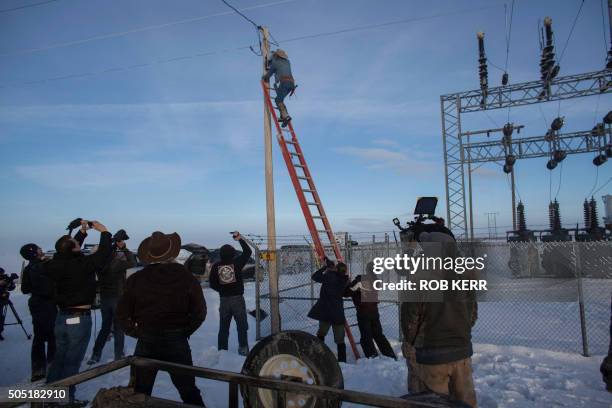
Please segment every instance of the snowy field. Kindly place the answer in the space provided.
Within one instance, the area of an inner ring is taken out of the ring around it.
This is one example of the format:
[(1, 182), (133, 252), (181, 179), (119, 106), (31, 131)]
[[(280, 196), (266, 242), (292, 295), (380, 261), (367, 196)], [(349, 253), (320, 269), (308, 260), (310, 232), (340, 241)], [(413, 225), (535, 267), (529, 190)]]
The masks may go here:
[[(552, 352), (539, 349), (535, 343), (532, 348), (483, 344), (476, 344), (473, 360), (475, 371), (474, 376), (480, 407), (489, 408), (518, 407), (569, 407), (612, 408), (612, 395), (606, 392), (598, 369), (603, 356), (583, 357), (575, 353)], [(345, 382), (345, 388), (394, 396), (405, 395), (407, 370), (403, 358), (396, 362), (385, 357), (341, 364)], [(234, 324), (231, 329), (230, 350), (221, 352), (216, 350), (219, 299), (216, 292), (205, 288), (205, 296), (208, 308), (208, 315), (205, 322), (190, 340), (195, 365), (206, 367), (239, 372), (245, 359), (237, 354), (237, 341)], [(5, 386), (28, 383), (30, 372), (29, 350), (30, 346), (19, 326), (8, 326), (4, 333), (6, 340), (0, 343), (0, 358), (2, 369), (0, 373), (0, 386)], [(128, 384), (128, 368), (78, 386), (77, 398), (92, 400), (99, 388)], [(197, 380), (207, 407), (227, 407), (227, 384), (208, 380)], [(175, 400), (180, 400), (167, 374), (159, 372), (153, 395)], [(31, 323), (27, 305), (27, 298), (16, 291), (10, 296), (30, 332)], [(253, 282), (247, 285), (247, 307), (253, 310), (255, 303)], [(249, 337), (251, 346), (255, 343), (255, 320), (249, 316)], [(112, 361), (112, 343), (107, 343), (104, 352), (102, 362)], [(128, 337), (126, 341), (126, 352), (132, 353), (136, 341)], [(394, 348), (400, 356), (400, 344), (391, 339)], [(92, 335), (87, 356), (90, 354), (94, 339)], [(330, 335), (327, 343), (335, 350)], [(10, 313), (7, 322), (14, 322)], [(97, 313), (97, 328), (101, 321)], [(83, 364), (82, 369), (87, 369), (88, 365)], [(390, 338), (397, 337), (389, 332)]]

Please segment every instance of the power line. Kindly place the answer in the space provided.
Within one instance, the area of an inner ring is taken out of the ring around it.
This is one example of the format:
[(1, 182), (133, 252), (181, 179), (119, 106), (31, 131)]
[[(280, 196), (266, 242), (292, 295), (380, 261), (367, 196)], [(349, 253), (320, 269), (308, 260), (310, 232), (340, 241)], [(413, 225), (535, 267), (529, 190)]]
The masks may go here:
[(604, 48), (604, 53), (608, 54), (607, 53), (608, 49), (607, 42), (607, 37), (605, 20), (604, 1), (605, 0), (601, 0), (600, 3), (602, 22), (602, 29)]
[[(18, 86), (39, 84), (48, 82), (93, 76), (105, 73), (123, 71), (172, 62), (200, 57), (214, 55), (227, 52), (252, 49), (250, 46), (241, 46), (243, 47), (230, 48), (216, 51), (202, 52), (194, 54), (179, 56), (173, 58), (126, 66), (113, 67), (84, 73), (77, 73), (43, 79), (3, 85), (0, 85), (0, 89)], [(333, 31), (323, 32), (280, 40), (276, 43), (283, 43), (299, 41), (307, 39), (317, 38), (342, 34), (350, 32), (361, 31), (383, 27), (449, 16), (484, 10), (499, 6), (502, 4), (498, 4), (475, 8), (467, 9), (434, 15), (392, 21), (383, 23), (360, 26)], [(296, 1), (294, 0), (285, 0), (288, 1)]]
[(253, 25), (256, 29), (260, 29), (260, 25), (256, 23), (245, 15), (240, 11), (225, 0), (221, 0), (225, 5), (232, 9), (236, 13), (242, 17), (247, 21)]
[[(222, 16), (233, 15), (235, 11), (228, 11), (207, 15), (194, 17), (186, 19), (177, 20), (165, 23), (147, 26), (121, 31), (108, 33), (77, 40), (54, 44), (47, 46), (28, 49), (20, 51), (5, 53), (0, 53), (0, 57), (14, 56), (34, 53), (73, 46), (101, 40), (122, 37), (131, 34), (144, 32), (173, 26), (188, 23), (196, 22)], [(251, 10), (270, 7), (297, 1), (295, 0), (282, 0), (243, 8), (240, 10)]]
[(572, 25), (567, 39), (560, 55), (558, 62), (558, 64), (560, 64), (562, 59), (563, 59), (565, 52), (573, 33), (575, 27), (582, 10), (584, 4), (584, 0), (582, 0), (579, 8)]
[(58, 1), (60, 0), (47, 0), (40, 2), (16, 7), (5, 9), (0, 9), (0, 13), (6, 13), (18, 10), (34, 7), (47, 4)]

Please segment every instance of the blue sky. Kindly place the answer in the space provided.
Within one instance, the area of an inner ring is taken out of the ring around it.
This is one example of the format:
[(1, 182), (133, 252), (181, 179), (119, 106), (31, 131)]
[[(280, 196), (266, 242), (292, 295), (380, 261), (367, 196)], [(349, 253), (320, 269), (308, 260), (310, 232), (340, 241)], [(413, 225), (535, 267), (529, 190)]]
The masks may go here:
[[(112, 230), (126, 228), (132, 237), (132, 247), (153, 230), (178, 231), (185, 242), (194, 241), (213, 247), (227, 240), (229, 230), (265, 234), (265, 209), (260, 58), (242, 47), (256, 44), (255, 29), (216, 0), (110, 0), (94, 2), (61, 0), (48, 4), (0, 14), (0, 225), (0, 264), (12, 267), (20, 260), (15, 254), (22, 243), (33, 241), (49, 249), (68, 221), (77, 216), (99, 219)], [(505, 65), (504, 3), (491, 1), (412, 1), (232, 0), (237, 8), (260, 6), (243, 12), (260, 24), (267, 25), (289, 55), (299, 87), (296, 96), (286, 103), (335, 231), (391, 231), (391, 218), (411, 212), (417, 195), (440, 196), (439, 214), (445, 214), (439, 95), (478, 87), (476, 31), (485, 31), (487, 56), (495, 65)], [(545, 224), (551, 177), (553, 197), (561, 180), (558, 197), (566, 225), (579, 221), (581, 202), (595, 184), (596, 171), (589, 156), (571, 156), (551, 174), (545, 168), (545, 159), (517, 163), (517, 186), (528, 208), (529, 223)], [(581, 1), (515, 1), (509, 70), (511, 83), (539, 78), (538, 19), (551, 15), (559, 56)], [(562, 74), (600, 70), (604, 65), (607, 46), (599, 0), (586, 0), (561, 64)], [(510, 195), (506, 179), (498, 165), (489, 164), (476, 171), (474, 195), (476, 227), (486, 227), (486, 212), (498, 212), (498, 226), (510, 225)], [(277, 223), (278, 234), (304, 233), (306, 228), (278, 148), (274, 144)], [(610, 109), (611, 95), (563, 102), (559, 111), (566, 116), (566, 131), (589, 129)], [(542, 135), (557, 112), (557, 103), (511, 110), (511, 121), (526, 125), (525, 135)], [(415, 17), (412, 23), (284, 43), (283, 39)], [(466, 115), (464, 125), (474, 129), (502, 126), (506, 119), (506, 111)], [(212, 17), (68, 46), (60, 44), (201, 16)], [(500, 84), (501, 72), (489, 65), (490, 85)], [(27, 82), (86, 73), (94, 75), (31, 84)], [(609, 163), (599, 169), (600, 184), (612, 175)], [(0, 10), (28, 3), (24, 1), (2, 0)], [(429, 19), (418, 18), (471, 9), (464, 13)], [(155, 63), (180, 56), (192, 56), (172, 62)], [(610, 185), (598, 195), (612, 191)]]

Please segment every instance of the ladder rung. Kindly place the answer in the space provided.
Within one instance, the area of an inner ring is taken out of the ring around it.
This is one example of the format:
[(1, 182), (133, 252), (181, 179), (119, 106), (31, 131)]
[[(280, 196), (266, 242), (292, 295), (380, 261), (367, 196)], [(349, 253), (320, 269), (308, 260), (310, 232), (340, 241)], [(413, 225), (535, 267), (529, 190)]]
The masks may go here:
[(301, 156), (299, 153), (291, 152), (290, 151), (290, 155), (298, 157)]
[(294, 167), (304, 168), (305, 167), (304, 165), (292, 163)]
[(302, 189), (303, 192), (313, 193), (315, 190), (309, 189)]
[(327, 233), (329, 236), (329, 232), (331, 231), (327, 230), (317, 230), (318, 233)]
[(307, 205), (311, 205), (320, 206), (320, 204), (316, 202), (307, 202)]
[(297, 144), (296, 142), (289, 140), (285, 140), (285, 143), (293, 144), (293, 145)]
[(296, 178), (304, 180), (308, 180), (311, 178), (304, 176), (299, 176)]
[(324, 217), (322, 216), (314, 216), (311, 218), (320, 219), (324, 219)]

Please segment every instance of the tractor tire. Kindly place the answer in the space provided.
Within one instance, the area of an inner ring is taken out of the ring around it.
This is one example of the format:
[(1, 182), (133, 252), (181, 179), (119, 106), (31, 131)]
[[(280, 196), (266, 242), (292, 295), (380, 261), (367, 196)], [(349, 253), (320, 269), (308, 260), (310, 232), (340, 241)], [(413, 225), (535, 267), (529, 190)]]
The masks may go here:
[[(334, 354), (323, 342), (313, 335), (300, 331), (285, 331), (264, 338), (256, 344), (248, 355), (242, 368), (242, 374), (264, 378), (287, 379), (292, 381), (315, 385), (321, 385), (343, 389), (344, 385), (342, 372)], [(245, 408), (275, 408), (276, 393), (270, 389), (240, 386)], [(285, 405), (297, 408), (338, 408), (342, 402), (318, 399), (310, 395), (295, 393), (287, 393), (284, 397)]]

